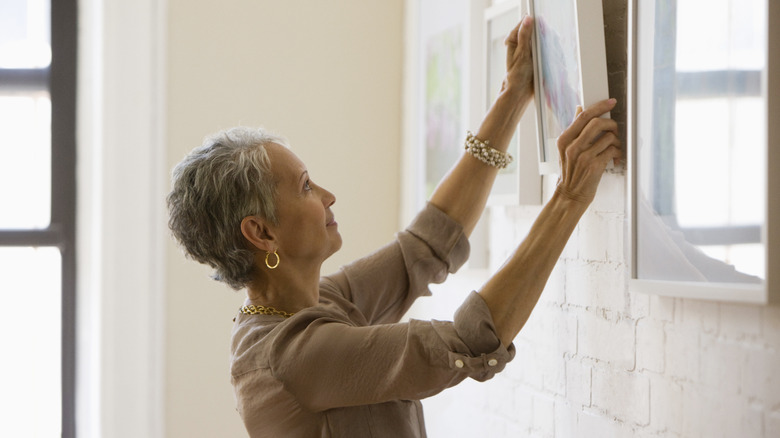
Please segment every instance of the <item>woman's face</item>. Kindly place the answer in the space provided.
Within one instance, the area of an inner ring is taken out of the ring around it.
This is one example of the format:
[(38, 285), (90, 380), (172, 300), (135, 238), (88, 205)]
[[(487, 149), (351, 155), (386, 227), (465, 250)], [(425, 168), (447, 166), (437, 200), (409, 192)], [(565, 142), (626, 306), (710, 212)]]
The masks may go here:
[(281, 260), (290, 262), (321, 263), (341, 247), (342, 241), (334, 215), (330, 208), (336, 200), (333, 194), (312, 182), (304, 164), (293, 152), (282, 146), (271, 144), (267, 148), (273, 174), (277, 183), (276, 192), (276, 208), (278, 224), (271, 226), (278, 244), (278, 250)]

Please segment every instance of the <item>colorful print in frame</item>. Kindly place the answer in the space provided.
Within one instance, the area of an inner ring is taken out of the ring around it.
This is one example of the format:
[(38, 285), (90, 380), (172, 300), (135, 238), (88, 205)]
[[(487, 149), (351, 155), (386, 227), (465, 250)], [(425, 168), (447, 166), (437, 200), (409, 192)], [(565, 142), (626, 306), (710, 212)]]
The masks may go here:
[(529, 10), (534, 19), (534, 32), (532, 49), (534, 58), (535, 94), (540, 174), (559, 173), (557, 138), (573, 121), (577, 105), (585, 107), (609, 97), (606, 61), (606, 54), (601, 0), (529, 0)]

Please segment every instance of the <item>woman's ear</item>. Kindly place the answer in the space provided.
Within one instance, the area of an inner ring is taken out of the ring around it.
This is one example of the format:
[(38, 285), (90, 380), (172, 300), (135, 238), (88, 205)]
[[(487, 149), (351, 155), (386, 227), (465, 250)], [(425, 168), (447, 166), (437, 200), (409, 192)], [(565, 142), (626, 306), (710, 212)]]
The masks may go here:
[(273, 235), (268, 228), (265, 220), (257, 216), (246, 216), (241, 223), (241, 231), (243, 235), (251, 245), (260, 250), (267, 252), (273, 252), (275, 248)]

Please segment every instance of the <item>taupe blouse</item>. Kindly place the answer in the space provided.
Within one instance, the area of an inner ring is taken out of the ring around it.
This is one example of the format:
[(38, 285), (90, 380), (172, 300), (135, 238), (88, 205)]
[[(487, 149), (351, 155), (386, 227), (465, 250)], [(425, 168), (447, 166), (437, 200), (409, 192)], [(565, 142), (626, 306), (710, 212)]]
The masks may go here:
[(455, 272), (468, 258), (469, 244), (459, 224), (429, 204), (405, 231), (398, 233), (394, 241), (372, 254), (343, 267), (339, 272), (321, 279), (319, 305), (300, 311), (287, 320), (279, 316), (237, 314), (232, 336), (231, 374), (239, 412), (251, 437), (426, 437), (420, 399), (433, 395), (470, 377), (479, 381), (490, 379), (515, 356), (514, 346), (504, 347), (498, 338), (487, 306), (478, 294), (472, 293), (456, 312), (454, 322), (413, 320), (406, 323), (398, 322), (417, 297), (430, 294), (428, 284), (443, 282), (449, 272)]

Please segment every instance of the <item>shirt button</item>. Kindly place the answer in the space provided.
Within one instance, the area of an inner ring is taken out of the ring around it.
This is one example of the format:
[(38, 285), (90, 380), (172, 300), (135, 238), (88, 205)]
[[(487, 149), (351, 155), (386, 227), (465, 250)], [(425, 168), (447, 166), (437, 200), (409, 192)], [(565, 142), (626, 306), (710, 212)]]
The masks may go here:
[(464, 366), (464, 362), (461, 360), (459, 359), (454, 362), (456, 367), (459, 368), (463, 368)]
[(498, 363), (498, 362), (495, 358), (488, 360), (488, 365), (492, 367), (497, 365)]

